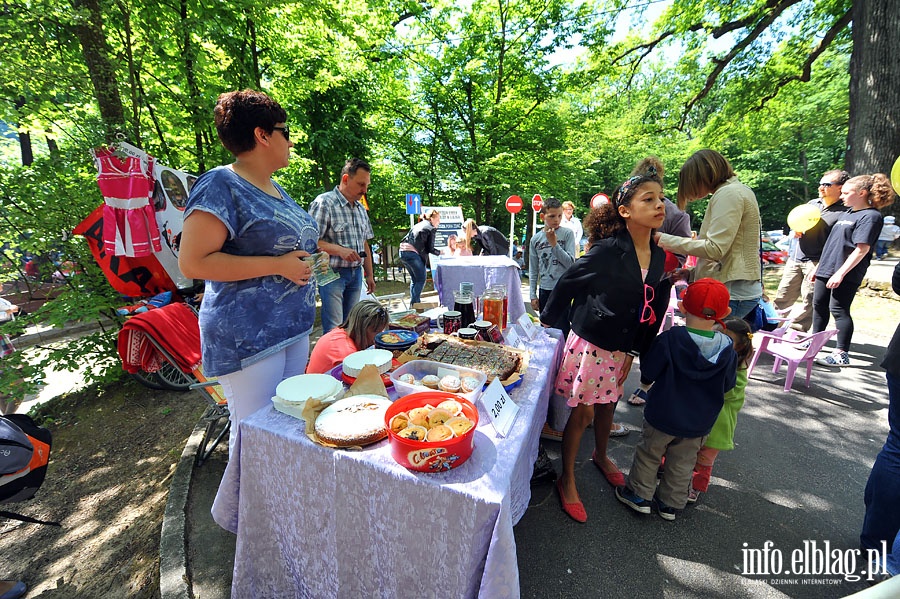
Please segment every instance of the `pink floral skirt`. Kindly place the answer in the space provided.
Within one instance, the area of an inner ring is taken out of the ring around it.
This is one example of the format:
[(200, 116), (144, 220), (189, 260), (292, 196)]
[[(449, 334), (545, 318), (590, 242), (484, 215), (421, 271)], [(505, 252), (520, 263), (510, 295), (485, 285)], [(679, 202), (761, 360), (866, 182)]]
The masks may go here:
[(574, 331), (570, 331), (564, 349), (564, 355), (555, 383), (556, 392), (567, 399), (567, 406), (574, 407), (581, 405), (605, 404), (617, 402), (622, 394), (620, 376), (622, 372), (626, 356), (625, 352), (604, 350), (579, 337)]

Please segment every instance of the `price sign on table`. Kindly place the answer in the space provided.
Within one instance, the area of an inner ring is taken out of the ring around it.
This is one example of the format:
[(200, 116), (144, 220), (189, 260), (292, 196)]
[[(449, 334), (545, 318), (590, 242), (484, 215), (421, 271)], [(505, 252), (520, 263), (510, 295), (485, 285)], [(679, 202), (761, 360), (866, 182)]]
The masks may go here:
[(495, 378), (481, 396), (480, 399), (488, 413), (492, 424), (497, 432), (503, 437), (507, 435), (519, 410), (518, 406), (512, 401), (498, 378)]
[(522, 328), (526, 336), (529, 340), (533, 340), (538, 331), (538, 327), (532, 322), (527, 313), (519, 317), (517, 322)]
[(515, 325), (511, 325), (507, 330), (505, 336), (505, 341), (506, 345), (521, 348), (521, 341), (517, 332)]

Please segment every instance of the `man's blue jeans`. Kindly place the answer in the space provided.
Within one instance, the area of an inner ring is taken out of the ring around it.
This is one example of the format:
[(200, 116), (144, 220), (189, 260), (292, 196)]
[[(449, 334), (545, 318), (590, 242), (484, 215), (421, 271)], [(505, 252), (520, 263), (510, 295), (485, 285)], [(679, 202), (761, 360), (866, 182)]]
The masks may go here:
[(324, 334), (343, 323), (352, 307), (359, 302), (362, 283), (362, 267), (356, 268), (338, 268), (334, 269), (340, 277), (327, 285), (319, 287), (319, 293), (322, 304), (321, 313), (321, 318)]
[(411, 280), (410, 288), (411, 304), (419, 303), (422, 290), (426, 281), (426, 269), (424, 261), (417, 252), (405, 251), (400, 251), (400, 257), (401, 263), (406, 267), (410, 274)]
[[(876, 458), (866, 485), (864, 495), (866, 510), (860, 540), (863, 549), (880, 548), (882, 540), (886, 541), (889, 551), (900, 531), (900, 453), (900, 377), (887, 373), (887, 378), (889, 397), (889, 408), (888, 413), (889, 431), (885, 444)], [(890, 555), (887, 562), (896, 568), (900, 555)]]

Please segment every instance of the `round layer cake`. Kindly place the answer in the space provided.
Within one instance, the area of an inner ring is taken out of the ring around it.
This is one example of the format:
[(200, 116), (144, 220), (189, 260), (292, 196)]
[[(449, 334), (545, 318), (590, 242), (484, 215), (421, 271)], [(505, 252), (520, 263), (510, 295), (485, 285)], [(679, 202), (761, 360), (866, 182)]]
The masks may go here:
[(322, 374), (305, 374), (287, 378), (276, 386), (276, 397), (286, 404), (299, 404), (311, 399), (326, 401), (338, 394), (343, 388), (342, 384), (330, 375)]
[(358, 377), (364, 366), (371, 364), (377, 368), (379, 374), (383, 374), (390, 370), (393, 357), (392, 351), (380, 349), (368, 349), (351, 354), (344, 359), (342, 365), (342, 371), (344, 375), (354, 378)]
[(340, 447), (363, 446), (379, 441), (387, 436), (385, 425), (385, 414), (391, 403), (388, 399), (375, 395), (358, 395), (336, 401), (322, 412), (315, 421), (315, 431), (320, 440)]

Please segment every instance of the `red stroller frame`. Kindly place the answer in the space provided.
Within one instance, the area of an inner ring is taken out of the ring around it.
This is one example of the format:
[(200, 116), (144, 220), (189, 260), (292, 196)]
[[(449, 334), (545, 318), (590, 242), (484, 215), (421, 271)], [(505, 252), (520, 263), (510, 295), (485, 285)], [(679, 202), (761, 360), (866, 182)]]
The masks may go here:
[(133, 374), (142, 372), (153, 373), (165, 367), (178, 370), (189, 383), (188, 388), (199, 392), (209, 404), (201, 420), (207, 423), (198, 458), (198, 465), (202, 465), (221, 440), (230, 432), (230, 422), (227, 401), (215, 379), (208, 379), (203, 375), (200, 358), (200, 340), (197, 314), (188, 304), (174, 303), (130, 317), (119, 332), (118, 349), (125, 370)]

